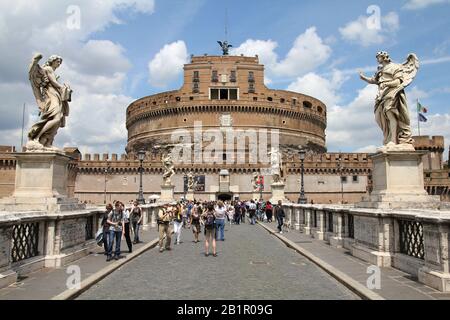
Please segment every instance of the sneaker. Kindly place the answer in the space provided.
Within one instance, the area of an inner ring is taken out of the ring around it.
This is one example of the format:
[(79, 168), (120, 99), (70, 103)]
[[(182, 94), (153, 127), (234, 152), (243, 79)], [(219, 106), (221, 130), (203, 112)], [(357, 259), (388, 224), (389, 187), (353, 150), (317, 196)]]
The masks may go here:
[(168, 251), (172, 250), (169, 246), (168, 248), (166, 248), (164, 249)]
[(209, 253), (205, 253), (205, 257), (208, 257), (209, 255)]
[(107, 256), (106, 260), (108, 263), (111, 259), (111, 256)]
[(217, 257), (217, 253), (213, 253), (213, 256), (216, 257)]
[(281, 231), (278, 233), (283, 234), (283, 232)]
[(160, 253), (164, 251), (163, 247), (162, 249), (161, 247), (159, 250)]
[(119, 256), (114, 256), (114, 258), (115, 260), (119, 260)]

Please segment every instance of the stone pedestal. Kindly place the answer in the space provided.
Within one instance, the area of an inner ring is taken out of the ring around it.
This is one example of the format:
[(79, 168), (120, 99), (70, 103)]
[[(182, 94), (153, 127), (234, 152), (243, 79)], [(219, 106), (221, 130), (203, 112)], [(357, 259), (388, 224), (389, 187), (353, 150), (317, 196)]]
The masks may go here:
[(0, 200), (0, 211), (41, 211), (52, 212), (81, 210), (85, 209), (85, 204), (78, 204), (78, 199), (72, 198), (68, 198), (67, 194), (68, 174), (68, 164), (71, 158), (62, 153), (54, 152), (26, 152), (24, 153), (14, 153), (16, 160), (16, 166), (15, 189), (12, 196)]
[(258, 200), (259, 202), (260, 197), (260, 193), (258, 192), (253, 192), (252, 197), (253, 200)]
[(171, 185), (161, 185), (161, 196), (159, 200), (159, 202), (170, 202), (174, 201), (174, 190), (175, 186)]
[(190, 200), (193, 201), (194, 199), (194, 191), (188, 191), (186, 194), (186, 200)]
[(369, 208), (393, 209), (412, 208), (425, 208), (430, 209), (439, 207), (439, 196), (429, 196), (424, 188), (422, 156), (426, 153), (422, 151), (389, 151), (382, 153), (378, 153), (372, 156), (373, 168), (372, 178), (373, 182), (373, 190), (368, 197), (364, 197), (362, 202), (358, 203), (356, 207)]
[(285, 185), (283, 184), (273, 184), (271, 185), (272, 195), (270, 202), (273, 204), (278, 204), (276, 203), (280, 200), (284, 202), (286, 200), (284, 192)]

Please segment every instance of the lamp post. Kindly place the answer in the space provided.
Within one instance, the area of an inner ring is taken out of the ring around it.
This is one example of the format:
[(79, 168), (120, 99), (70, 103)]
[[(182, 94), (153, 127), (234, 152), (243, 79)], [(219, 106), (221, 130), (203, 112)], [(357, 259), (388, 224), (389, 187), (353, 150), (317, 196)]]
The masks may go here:
[(109, 163), (107, 163), (107, 167), (105, 168), (104, 169), (105, 178), (104, 181), (104, 204), (106, 204), (106, 200), (107, 186), (107, 175), (109, 172), (110, 166), (109, 168)]
[(300, 196), (298, 200), (298, 203), (301, 204), (306, 204), (307, 202), (307, 198), (305, 197), (304, 188), (304, 165), (305, 153), (306, 153), (304, 149), (301, 149), (299, 152), (299, 157), (301, 161), (301, 183)]
[(341, 204), (345, 203), (344, 202), (343, 185), (343, 178), (342, 174), (343, 170), (341, 161), (342, 161), (341, 157), (341, 153), (339, 153), (338, 164), (338, 169), (340, 178), (341, 192)]
[(143, 171), (143, 161), (145, 157), (145, 151), (141, 149), (141, 150), (138, 151), (138, 158), (140, 162), (139, 173), (140, 171), (140, 182), (139, 191), (138, 202), (140, 205), (145, 204), (145, 200), (143, 194), (143, 185), (142, 181)]

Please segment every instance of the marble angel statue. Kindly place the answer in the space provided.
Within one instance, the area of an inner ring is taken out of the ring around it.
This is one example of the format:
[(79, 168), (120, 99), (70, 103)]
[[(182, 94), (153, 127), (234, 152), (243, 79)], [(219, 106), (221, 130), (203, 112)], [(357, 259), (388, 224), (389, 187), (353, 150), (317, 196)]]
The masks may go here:
[(416, 55), (412, 53), (408, 55), (406, 61), (402, 64), (393, 63), (390, 58), (388, 53), (383, 51), (377, 53), (376, 57), (379, 64), (378, 70), (372, 78), (367, 77), (360, 72), (360, 78), (370, 84), (376, 84), (378, 87), (378, 94), (376, 98), (374, 110), (376, 122), (383, 132), (384, 137), (382, 146), (377, 150), (382, 152), (389, 151), (414, 151), (409, 112), (405, 93), (404, 89), (412, 82), (416, 75), (419, 67), (419, 61)]
[(171, 178), (175, 173), (174, 169), (174, 165), (171, 152), (167, 152), (169, 153), (164, 154), (162, 158), (162, 162), (164, 167), (163, 180), (163, 184), (166, 185), (170, 185), (171, 183)]
[(43, 66), (39, 66), (39, 62), (42, 58), (42, 54), (35, 54), (29, 68), (29, 78), (31, 85), (39, 110), (40, 119), (32, 126), (28, 133), (29, 140), (26, 146), (27, 151), (58, 151), (58, 149), (52, 146), (55, 137), (59, 128), (65, 126), (65, 118), (69, 113), (69, 103), (71, 100), (72, 91), (68, 85), (58, 83), (58, 78), (55, 74), (56, 69), (62, 64), (62, 57), (55, 55), (50, 56)]
[(258, 192), (260, 188), (259, 175), (257, 172), (254, 172), (253, 175), (252, 183), (253, 187), (253, 191), (256, 192)]
[(195, 186), (196, 188), (197, 183), (195, 179), (194, 175), (192, 171), (190, 171), (187, 176), (188, 180), (187, 179), (188, 183), (188, 190), (190, 191), (194, 191)]
[(273, 179), (273, 183), (276, 184), (284, 184), (284, 178), (283, 169), (282, 156), (281, 151), (275, 148), (271, 148), (271, 151), (269, 152), (271, 165), (271, 171)]

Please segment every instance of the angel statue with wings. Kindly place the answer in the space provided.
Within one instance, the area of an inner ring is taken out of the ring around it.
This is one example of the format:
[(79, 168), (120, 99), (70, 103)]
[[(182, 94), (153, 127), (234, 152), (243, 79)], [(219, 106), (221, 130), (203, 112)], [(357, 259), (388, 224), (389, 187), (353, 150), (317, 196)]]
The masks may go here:
[(376, 121), (382, 130), (384, 137), (383, 146), (376, 150), (382, 152), (391, 151), (414, 151), (413, 142), (411, 131), (409, 114), (406, 97), (404, 89), (410, 84), (416, 75), (419, 67), (419, 62), (417, 57), (414, 53), (409, 54), (406, 61), (402, 64), (393, 63), (390, 58), (388, 53), (383, 51), (377, 53), (376, 57), (379, 64), (378, 70), (372, 78), (368, 78), (364, 74), (360, 73), (360, 78), (370, 84), (374, 84), (378, 85), (378, 94), (376, 98), (374, 111)]
[(273, 184), (282, 185), (284, 184), (284, 169), (282, 159), (282, 155), (279, 149), (272, 147), (270, 152), (267, 154), (270, 155), (271, 170), (273, 179)]
[(197, 182), (194, 175), (192, 171), (190, 171), (187, 176), (188, 180), (188, 191), (194, 191), (195, 188), (197, 184)]
[(56, 151), (60, 150), (52, 146), (53, 142), (59, 128), (65, 126), (65, 118), (69, 113), (69, 103), (71, 100), (72, 91), (68, 85), (58, 83), (58, 76), (55, 75), (55, 70), (62, 64), (62, 57), (55, 55), (50, 56), (42, 67), (38, 64), (42, 58), (42, 54), (35, 54), (29, 68), (29, 78), (31, 85), (39, 110), (40, 119), (31, 128), (28, 134), (29, 141), (26, 146), (27, 151)]
[(220, 41), (217, 41), (220, 46), (221, 46), (223, 53), (223, 55), (228, 55), (229, 49), (229, 48), (233, 46), (230, 44), (225, 40), (224, 42)]

